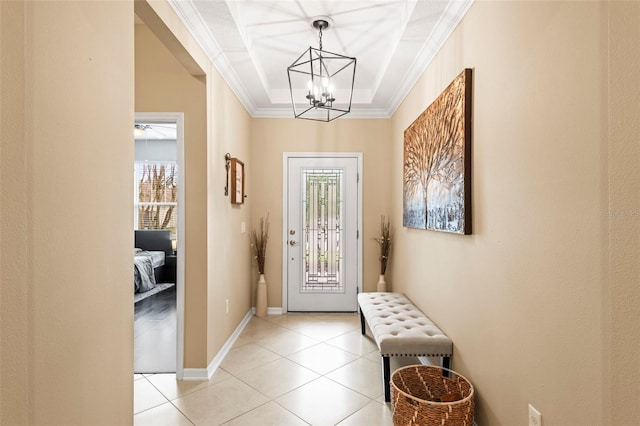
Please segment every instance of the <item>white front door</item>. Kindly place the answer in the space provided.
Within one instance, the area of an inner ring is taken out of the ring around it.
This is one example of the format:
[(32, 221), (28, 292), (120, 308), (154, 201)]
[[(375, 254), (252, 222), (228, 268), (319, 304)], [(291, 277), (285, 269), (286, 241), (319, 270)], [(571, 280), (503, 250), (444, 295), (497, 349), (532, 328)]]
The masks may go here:
[(285, 158), (286, 170), (285, 178), (287, 206), (284, 231), (286, 259), (285, 277), (288, 311), (352, 312), (357, 310), (357, 295), (360, 277), (359, 264), (359, 216), (360, 202), (358, 176), (360, 158), (359, 154), (330, 156), (294, 155), (290, 154)]

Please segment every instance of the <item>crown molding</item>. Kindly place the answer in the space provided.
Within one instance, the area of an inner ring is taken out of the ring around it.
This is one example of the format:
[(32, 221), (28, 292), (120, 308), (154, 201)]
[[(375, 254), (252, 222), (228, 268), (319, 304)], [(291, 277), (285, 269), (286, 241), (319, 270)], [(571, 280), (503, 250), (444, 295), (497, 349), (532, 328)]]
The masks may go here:
[(448, 4), (447, 9), (435, 26), (426, 43), (422, 48), (411, 67), (408, 68), (408, 72), (403, 79), (401, 84), (396, 94), (389, 103), (388, 110), (392, 116), (418, 80), (424, 73), (428, 66), (461, 21), (475, 0), (453, 0)]
[(256, 109), (244, 85), (235, 72), (233, 68), (220, 47), (217, 43), (196, 9), (192, 0), (168, 0), (169, 3), (188, 30), (205, 53), (224, 80), (252, 117)]

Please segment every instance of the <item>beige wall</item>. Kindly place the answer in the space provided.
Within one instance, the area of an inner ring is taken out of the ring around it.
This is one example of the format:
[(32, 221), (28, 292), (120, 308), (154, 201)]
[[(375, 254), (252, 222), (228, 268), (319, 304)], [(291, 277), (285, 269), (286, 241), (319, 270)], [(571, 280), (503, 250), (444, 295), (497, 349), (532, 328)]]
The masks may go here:
[(2, 83), (1, 226), (2, 274), (1, 301), (1, 423), (9, 425), (35, 424), (96, 425), (130, 424), (132, 420), (132, 272), (131, 265), (132, 223), (130, 209), (121, 206), (132, 206), (131, 167), (133, 156), (131, 133), (133, 122), (133, 4), (129, 2), (2, 2), (0, 8), (2, 15), (1, 79)]
[[(0, 2), (1, 79), (0, 220), (2, 280), (0, 306), (1, 324), (0, 423), (9, 425), (38, 424), (131, 424), (133, 408), (132, 373), (133, 308), (131, 261), (132, 232), (131, 209), (112, 206), (132, 206), (131, 165), (133, 161), (132, 130), (134, 110), (134, 2)], [(192, 161), (189, 191), (205, 193), (192, 204), (198, 234), (186, 273), (195, 276), (192, 298), (206, 300), (187, 313), (187, 338), (200, 341), (196, 349), (185, 354), (192, 367), (205, 368), (250, 308), (249, 251), (243, 240), (228, 238), (227, 228), (240, 229), (240, 222), (249, 220), (249, 205), (233, 209), (222, 193), (225, 175), (222, 154), (229, 150), (248, 157), (249, 117), (205, 58), (166, 2), (154, 2), (153, 7), (138, 1), (135, 7), (157, 28), (166, 23), (170, 28), (164, 41), (189, 70), (203, 69), (206, 77), (192, 79), (172, 61), (157, 62), (166, 52), (147, 60), (163, 68), (155, 70), (185, 90), (183, 104), (168, 106), (150, 84), (138, 87), (140, 110), (175, 112), (180, 105), (185, 112), (186, 136), (200, 142), (185, 148)], [(200, 125), (191, 127), (190, 105), (201, 109)], [(227, 315), (221, 307), (217, 294), (230, 299), (230, 311)], [(221, 249), (209, 249), (221, 234), (228, 240)], [(144, 77), (156, 82), (160, 78), (151, 71)], [(229, 262), (224, 254), (231, 253), (239, 260)], [(171, 93), (173, 85), (168, 83), (164, 91)]]
[(26, 120), (24, 91), (26, 63), (23, 59), (24, 55), (25, 20), (25, 6), (23, 2), (0, 2), (0, 9), (0, 280), (0, 424), (27, 425), (30, 417), (29, 408), (29, 309), (27, 241), (27, 229), (29, 225), (25, 213), (27, 209), (27, 150), (25, 142)]
[[(208, 329), (208, 359), (212, 360), (251, 308), (251, 260), (247, 233), (241, 233), (242, 222), (248, 228), (254, 202), (248, 197), (243, 205), (231, 205), (229, 197), (224, 195), (224, 189), (227, 179), (224, 156), (228, 153), (246, 163), (250, 157), (250, 117), (233, 93), (215, 70), (208, 78), (209, 91), (210, 119), (209, 124), (210, 134), (208, 160), (208, 196), (209, 212), (208, 216), (209, 230), (208, 239), (209, 257)], [(246, 180), (250, 179), (253, 172), (246, 166)], [(229, 314), (225, 313), (227, 300), (229, 300)]]
[[(271, 230), (265, 269), (268, 286), (268, 302), (270, 307), (282, 307), (282, 242), (284, 238), (282, 228), (282, 174), (283, 152), (363, 152), (363, 228), (362, 232), (363, 258), (363, 281), (364, 291), (375, 291), (379, 270), (377, 245), (371, 238), (378, 235), (381, 213), (388, 216), (390, 212), (389, 201), (390, 188), (389, 175), (391, 164), (389, 160), (390, 151), (390, 120), (373, 120), (341, 119), (328, 123), (290, 119), (253, 119), (251, 125), (251, 161), (246, 165), (251, 172), (248, 195), (252, 202), (252, 226), (258, 226), (260, 217), (270, 214)], [(257, 281), (257, 269), (253, 265), (254, 281)]]
[[(392, 256), (391, 275), (397, 289), (409, 295), (454, 341), (453, 366), (476, 385), (477, 423), (495, 425), (526, 424), (528, 402), (542, 412), (544, 425), (611, 424), (636, 424), (638, 415), (638, 316), (629, 313), (638, 311), (638, 214), (626, 214), (612, 222), (608, 210), (638, 213), (637, 129), (627, 127), (631, 121), (637, 126), (638, 97), (617, 100), (638, 81), (638, 68), (623, 61), (633, 54), (637, 65), (638, 6), (614, 2), (610, 23), (607, 2), (486, 2), (476, 2), (393, 117), (392, 212), (399, 230)], [(464, 67), (473, 68), (473, 236), (463, 236), (401, 228), (402, 200), (402, 132)], [(619, 409), (615, 423), (609, 417), (608, 399)], [(610, 110), (607, 102), (608, 77), (612, 83)], [(615, 125), (607, 140), (608, 119)], [(612, 397), (608, 375), (614, 373)]]
[(640, 124), (640, 101), (638, 84), (640, 75), (640, 2), (610, 2), (609, 7), (609, 77), (607, 82), (609, 98), (608, 118), (609, 122), (608, 145), (602, 147), (608, 155), (608, 209), (609, 215), (604, 224), (609, 233), (608, 245), (609, 249), (608, 258), (604, 259), (609, 268), (609, 295), (603, 299), (607, 316), (604, 352), (610, 348), (609, 368), (602, 371), (606, 383), (611, 382), (611, 390), (605, 396), (605, 408), (611, 410), (611, 425), (633, 425), (640, 416), (640, 210), (640, 143), (638, 139)]
[(185, 193), (179, 197), (185, 202), (185, 235), (180, 237), (180, 248), (185, 254), (185, 367), (202, 367), (206, 365), (206, 340), (207, 330), (205, 321), (207, 309), (206, 303), (207, 287), (207, 191), (207, 160), (206, 84), (202, 80), (192, 76), (151, 31), (144, 25), (135, 25), (135, 92), (136, 112), (184, 112), (184, 155), (185, 167), (184, 171)]
[[(149, 27), (136, 24), (136, 112), (185, 112), (185, 181), (186, 235), (184, 241), (185, 259), (185, 368), (206, 368), (250, 309), (250, 257), (246, 235), (241, 234), (241, 222), (249, 222), (251, 202), (241, 206), (232, 206), (223, 191), (226, 177), (224, 154), (228, 152), (242, 160), (248, 158), (249, 146), (250, 117), (212, 65), (207, 59), (168, 5), (164, 2), (136, 3), (136, 12)], [(229, 299), (229, 314), (225, 311)]]

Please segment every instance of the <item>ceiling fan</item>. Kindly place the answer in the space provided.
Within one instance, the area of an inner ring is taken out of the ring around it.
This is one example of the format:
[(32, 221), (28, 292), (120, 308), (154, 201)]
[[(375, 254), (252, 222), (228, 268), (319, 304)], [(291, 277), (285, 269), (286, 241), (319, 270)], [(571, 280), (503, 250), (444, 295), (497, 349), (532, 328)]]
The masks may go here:
[(134, 124), (134, 137), (137, 139), (148, 139), (171, 140), (176, 140), (176, 123), (145, 123), (139, 122)]

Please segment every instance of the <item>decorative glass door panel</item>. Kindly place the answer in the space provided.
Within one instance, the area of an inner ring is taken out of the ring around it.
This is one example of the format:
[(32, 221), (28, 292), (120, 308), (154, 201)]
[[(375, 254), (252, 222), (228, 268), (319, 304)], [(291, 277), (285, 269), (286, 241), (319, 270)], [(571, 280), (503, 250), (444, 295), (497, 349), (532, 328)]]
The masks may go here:
[(287, 297), (287, 310), (292, 311), (357, 311), (358, 265), (358, 157), (321, 157), (292, 157), (287, 159), (287, 187), (286, 202), (287, 206), (286, 243), (286, 255), (285, 285)]
[(302, 174), (302, 179), (304, 183), (303, 202), (303, 214), (304, 268), (304, 279), (301, 283), (301, 292), (308, 293), (319, 293), (328, 292), (339, 293), (345, 290), (341, 279), (342, 261), (341, 235), (342, 221), (341, 214), (343, 173), (342, 169), (303, 169)]

